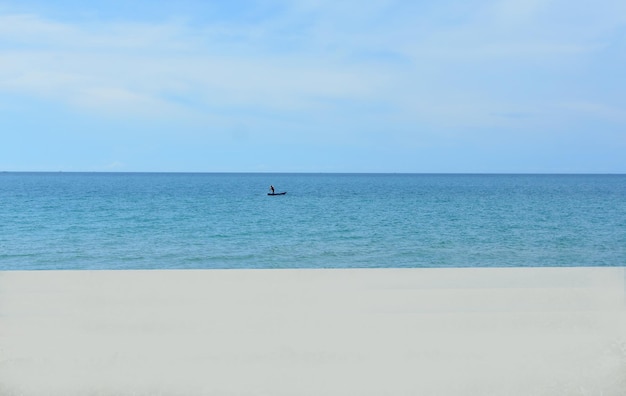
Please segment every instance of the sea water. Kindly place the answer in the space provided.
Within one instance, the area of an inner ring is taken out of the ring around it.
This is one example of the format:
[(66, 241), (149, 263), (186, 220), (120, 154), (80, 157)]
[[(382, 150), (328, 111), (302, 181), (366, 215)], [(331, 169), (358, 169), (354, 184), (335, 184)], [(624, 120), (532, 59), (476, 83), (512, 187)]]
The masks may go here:
[[(626, 175), (321, 174), (239, 173), (7, 173), (0, 173), (0, 270), (91, 269), (321, 268), (388, 267), (626, 266)], [(267, 196), (269, 184), (287, 195)]]

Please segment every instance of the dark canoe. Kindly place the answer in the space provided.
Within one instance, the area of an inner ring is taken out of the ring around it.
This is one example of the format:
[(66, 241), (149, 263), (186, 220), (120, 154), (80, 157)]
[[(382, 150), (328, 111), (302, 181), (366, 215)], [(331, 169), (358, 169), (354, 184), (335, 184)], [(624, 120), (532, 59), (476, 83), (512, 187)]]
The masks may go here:
[(284, 195), (287, 193), (285, 192), (280, 192), (276, 193), (268, 193), (267, 195), (273, 196), (278, 195)]

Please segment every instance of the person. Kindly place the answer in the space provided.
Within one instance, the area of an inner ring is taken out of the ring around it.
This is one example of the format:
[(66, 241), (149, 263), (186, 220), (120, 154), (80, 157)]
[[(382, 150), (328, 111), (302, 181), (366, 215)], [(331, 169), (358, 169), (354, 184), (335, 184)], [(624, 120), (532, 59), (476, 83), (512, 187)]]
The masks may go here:
[(273, 194), (275, 193), (275, 189), (273, 185), (270, 185), (270, 189), (272, 194)]

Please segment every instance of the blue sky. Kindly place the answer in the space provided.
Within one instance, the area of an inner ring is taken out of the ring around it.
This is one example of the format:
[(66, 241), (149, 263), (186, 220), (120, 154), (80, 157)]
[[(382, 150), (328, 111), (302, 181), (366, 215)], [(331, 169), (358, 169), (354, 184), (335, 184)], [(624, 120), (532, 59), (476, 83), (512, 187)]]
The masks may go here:
[(393, 1), (259, 0), (202, 1), (196, 0), (77, 1), (0, 0), (0, 170), (15, 171), (385, 172), (626, 172), (626, 1), (620, 0)]

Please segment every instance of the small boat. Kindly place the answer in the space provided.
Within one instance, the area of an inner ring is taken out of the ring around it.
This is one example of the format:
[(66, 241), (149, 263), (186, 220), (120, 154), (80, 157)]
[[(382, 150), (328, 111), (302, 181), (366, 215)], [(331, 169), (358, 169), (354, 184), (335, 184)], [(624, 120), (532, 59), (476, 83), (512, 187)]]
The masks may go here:
[(280, 195), (284, 195), (287, 193), (285, 192), (270, 193), (272, 192), (266, 194), (270, 196)]

